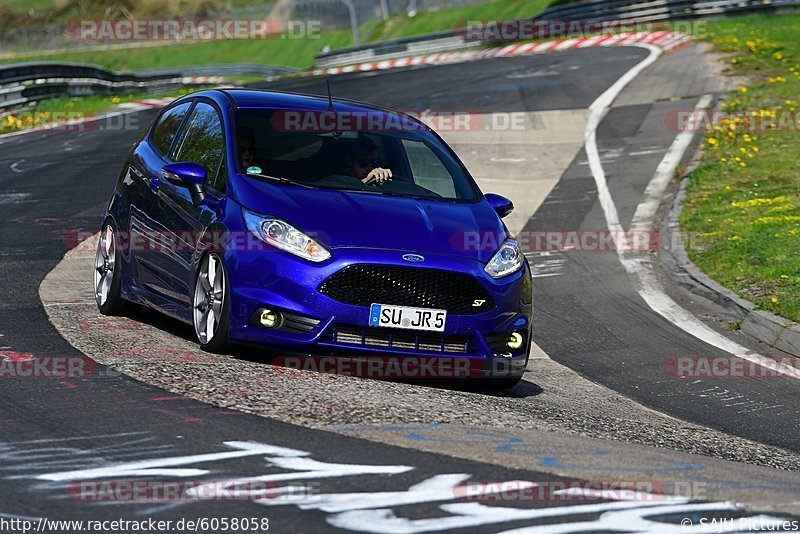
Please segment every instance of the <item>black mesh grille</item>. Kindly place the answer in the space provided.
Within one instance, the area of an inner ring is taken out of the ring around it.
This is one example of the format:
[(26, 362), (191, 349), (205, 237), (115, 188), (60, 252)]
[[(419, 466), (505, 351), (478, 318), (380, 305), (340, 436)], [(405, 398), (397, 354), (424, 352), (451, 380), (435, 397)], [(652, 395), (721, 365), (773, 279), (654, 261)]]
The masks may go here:
[(475, 277), (466, 274), (434, 269), (358, 264), (349, 266), (331, 276), (319, 286), (318, 291), (334, 300), (353, 305), (368, 306), (374, 303), (416, 307), (442, 309), (455, 314), (474, 314), (486, 311), (494, 307), (494, 303), (488, 293)]
[(385, 329), (371, 328), (362, 328), (334, 326), (329, 334), (329, 339), (334, 342), (342, 344), (368, 347), (387, 348), (417, 352), (466, 353), (471, 351), (470, 338), (465, 335), (455, 335), (436, 333), (418, 333)]

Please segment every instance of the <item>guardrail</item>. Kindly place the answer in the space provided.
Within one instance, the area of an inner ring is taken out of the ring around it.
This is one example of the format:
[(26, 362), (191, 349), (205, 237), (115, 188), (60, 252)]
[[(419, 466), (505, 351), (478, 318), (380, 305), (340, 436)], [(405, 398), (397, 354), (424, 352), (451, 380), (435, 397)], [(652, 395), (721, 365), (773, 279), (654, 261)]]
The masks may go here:
[[(701, 18), (794, 10), (800, 7), (800, 0), (588, 0), (562, 4), (548, 8), (537, 15), (533, 20), (561, 20), (566, 21), (589, 20), (603, 20), (636, 23), (653, 23)], [(483, 42), (473, 39), (465, 39), (466, 31), (454, 27), (453, 30), (414, 36), (408, 38), (337, 50), (317, 55), (315, 65), (321, 68), (396, 58), (419, 53), (444, 51), (479, 46)]]
[(653, 0), (649, 1), (635, 0), (588, 0), (554, 6), (543, 11), (535, 18), (557, 20), (618, 20), (630, 22), (655, 22), (690, 19), (717, 16), (743, 15), (744, 14), (795, 8), (800, 7), (800, 1), (796, 0)]
[(73, 96), (168, 92), (184, 86), (201, 85), (224, 82), (223, 76), (250, 75), (269, 77), (294, 72), (291, 68), (244, 64), (214, 65), (123, 73), (119, 73), (96, 65), (73, 63), (32, 62), (0, 66), (0, 110), (16, 107), (35, 101), (64, 95)]
[(451, 31), (438, 32), (398, 39), (390, 40), (338, 50), (316, 56), (315, 66), (321, 68), (340, 65), (367, 62), (377, 59), (391, 59), (407, 55), (460, 49), (466, 46), (475, 46), (477, 43), (465, 43), (464, 39)]

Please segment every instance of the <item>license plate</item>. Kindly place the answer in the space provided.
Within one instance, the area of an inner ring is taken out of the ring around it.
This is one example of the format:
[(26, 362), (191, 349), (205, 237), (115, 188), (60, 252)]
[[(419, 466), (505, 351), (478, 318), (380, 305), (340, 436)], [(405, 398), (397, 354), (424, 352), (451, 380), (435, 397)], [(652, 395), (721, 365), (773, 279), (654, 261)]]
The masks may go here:
[(407, 307), (379, 304), (371, 304), (369, 324), (373, 326), (432, 331), (444, 331), (446, 319), (446, 310)]

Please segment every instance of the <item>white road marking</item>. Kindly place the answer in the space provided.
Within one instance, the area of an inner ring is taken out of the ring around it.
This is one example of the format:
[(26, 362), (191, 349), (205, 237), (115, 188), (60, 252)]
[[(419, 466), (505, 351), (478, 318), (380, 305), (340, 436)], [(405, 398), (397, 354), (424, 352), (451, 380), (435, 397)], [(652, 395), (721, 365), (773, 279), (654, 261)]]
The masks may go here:
[(660, 152), (662, 150), (659, 148), (655, 148), (653, 149), (647, 149), (628, 153), (628, 156), (639, 156), (656, 154)]
[(497, 157), (490, 157), (490, 161), (494, 162), (509, 163), (516, 163), (523, 162), (527, 161), (527, 158)]
[(566, 261), (564, 257), (551, 252), (540, 252), (536, 253), (528, 253), (524, 255), (531, 260), (532, 278), (541, 278), (559, 276), (563, 274), (562, 270)]
[[(646, 231), (652, 229), (652, 224), (664, 193), (674, 175), (683, 155), (689, 147), (695, 134), (695, 123), (691, 125), (677, 135), (658, 166), (654, 175), (644, 192), (644, 200), (638, 205), (632, 220), (631, 231), (639, 230)], [(712, 95), (706, 94), (696, 104), (696, 111), (708, 108), (712, 103), (713, 99)]]
[(187, 465), (262, 455), (292, 457), (309, 455), (310, 453), (266, 444), (232, 441), (223, 443), (229, 448), (237, 449), (232, 451), (155, 459), (73, 471), (54, 473), (38, 476), (39, 480), (60, 481), (122, 477), (187, 477), (207, 475), (210, 471), (202, 469), (185, 469), (176, 467)]
[(32, 195), (29, 193), (0, 193), (0, 205), (7, 204), (17, 204)]
[[(755, 353), (713, 330), (679, 305), (665, 293), (651, 266), (649, 256), (632, 256), (623, 252), (629, 249), (613, 198), (610, 193), (597, 147), (596, 132), (600, 122), (607, 112), (611, 104), (626, 86), (646, 68), (656, 61), (662, 53), (661, 49), (653, 45), (636, 44), (651, 51), (648, 57), (632, 68), (593, 102), (589, 109), (591, 113), (587, 124), (585, 148), (591, 171), (597, 187), (599, 200), (610, 232), (616, 237), (618, 256), (625, 269), (633, 278), (637, 291), (651, 309), (681, 329), (700, 340), (735, 356), (788, 376), (800, 379), (800, 370), (780, 365), (775, 361)], [(636, 210), (638, 217), (634, 216), (638, 229), (651, 228), (652, 218), (647, 226), (644, 219), (654, 212), (655, 192), (663, 191), (662, 182), (669, 179), (677, 166), (683, 153), (678, 151), (682, 145), (684, 151), (691, 140), (679, 134), (658, 167), (656, 174), (646, 190), (645, 199)], [(689, 132), (681, 132), (692, 136), (691, 127)]]
[[(10, 165), (11, 170), (16, 173), (22, 173), (40, 169), (49, 166), (54, 164), (49, 162), (29, 163), (24, 165), (25, 168), (20, 168), (21, 165), (26, 162), (26, 158), (24, 158), (17, 161)], [(13, 135), (11, 134), (5, 134), (8, 135)]]

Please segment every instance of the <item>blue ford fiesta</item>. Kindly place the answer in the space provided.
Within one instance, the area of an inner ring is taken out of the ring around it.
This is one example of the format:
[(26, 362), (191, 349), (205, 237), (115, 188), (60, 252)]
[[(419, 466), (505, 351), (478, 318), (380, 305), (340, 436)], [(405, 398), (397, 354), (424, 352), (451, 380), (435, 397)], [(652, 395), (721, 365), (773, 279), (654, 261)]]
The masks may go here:
[(531, 341), (532, 283), (528, 262), (500, 219), (513, 209), (512, 203), (499, 195), (483, 194), (453, 151), (426, 125), (404, 114), (352, 101), (266, 91), (232, 89), (203, 91), (180, 98), (164, 109), (128, 154), (103, 219), (94, 273), (96, 301), (102, 314), (120, 314), (134, 302), (193, 325), (202, 349), (219, 352), (228, 342), (255, 344), (292, 354), (367, 356), (377, 354), (402, 358), (460, 358), (473, 363), (492, 386), (512, 387), (525, 371)]

